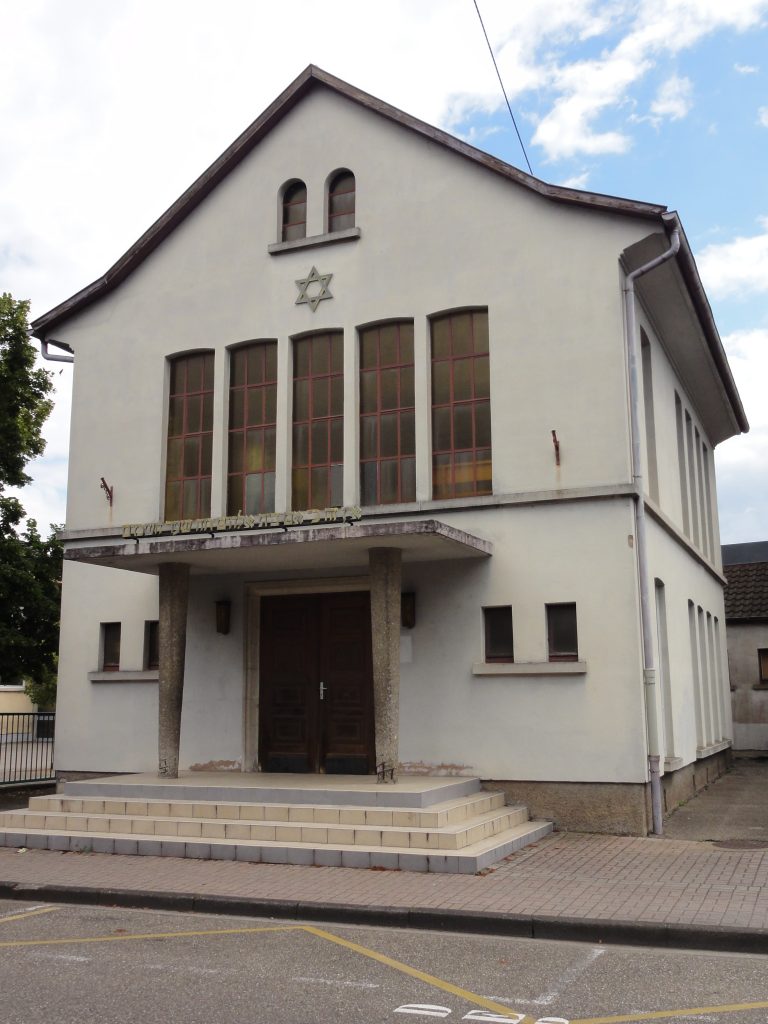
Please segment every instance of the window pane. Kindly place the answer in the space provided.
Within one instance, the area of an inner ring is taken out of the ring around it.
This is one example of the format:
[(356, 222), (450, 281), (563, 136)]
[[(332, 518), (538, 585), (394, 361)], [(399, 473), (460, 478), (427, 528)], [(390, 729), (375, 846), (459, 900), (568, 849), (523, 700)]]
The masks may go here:
[(331, 406), (330, 411), (332, 415), (342, 415), (344, 402), (343, 397), (343, 386), (344, 382), (342, 376), (331, 377)]
[(401, 500), (404, 502), (411, 501), (415, 501), (416, 495), (416, 486), (415, 459), (401, 459)]
[(120, 655), (121, 623), (102, 623), (102, 640), (103, 648), (102, 669), (105, 671), (119, 671)]
[(433, 363), (432, 373), (433, 389), (433, 404), (439, 404), (449, 403), (450, 399), (450, 377), (451, 363), (447, 361)]
[(182, 506), (182, 518), (192, 518), (197, 516), (198, 512), (198, 479), (192, 479), (183, 481)]
[(339, 417), (331, 420), (331, 440), (330, 461), (334, 463), (343, 461), (343, 419)]
[(377, 489), (377, 462), (366, 462), (361, 467), (361, 501), (363, 505), (373, 505), (378, 504)]
[(475, 404), (475, 423), (476, 435), (475, 444), (479, 447), (490, 447), (491, 441), (490, 404), (487, 402)]
[(324, 466), (320, 467), (316, 467), (311, 469), (311, 490), (310, 499), (313, 507), (325, 507), (330, 504), (328, 496), (328, 468)]
[(195, 433), (201, 430), (202, 401), (200, 396), (196, 395), (186, 399), (186, 428), (185, 433)]
[(200, 478), (199, 498), (198, 509), (196, 515), (201, 516), (209, 516), (211, 505), (211, 476)]
[(476, 479), (476, 494), (492, 494), (492, 462), (490, 450), (477, 451), (475, 471)]
[(184, 398), (171, 398), (169, 408), (169, 428), (168, 430), (169, 436), (177, 436), (184, 433)]
[(297, 380), (294, 384), (294, 393), (293, 398), (294, 402), (293, 413), (293, 417), (294, 421), (305, 420), (309, 419), (309, 380)]
[(244, 392), (240, 390), (230, 392), (230, 418), (230, 428), (238, 428), (244, 426)]
[(146, 622), (146, 669), (150, 670), (159, 668), (159, 624), (156, 620)]
[(293, 462), (294, 466), (306, 466), (309, 462), (309, 449), (308, 445), (309, 429), (307, 424), (294, 425), (293, 432)]
[(473, 431), (472, 427), (473, 423), (473, 406), (469, 404), (454, 406), (453, 412), (454, 432), (454, 442), (453, 446), (455, 450), (467, 449), (473, 447)]
[(760, 682), (768, 682), (768, 649), (758, 649), (760, 676)]
[(381, 409), (393, 409), (398, 408), (398, 389), (399, 371), (396, 369), (389, 369), (380, 371), (381, 397)]
[(451, 456), (447, 454), (438, 454), (433, 456), (433, 497), (437, 498), (449, 496), (452, 488), (451, 469)]
[(260, 425), (263, 421), (263, 389), (259, 388), (250, 388), (247, 392), (247, 425)]
[(451, 317), (452, 333), (452, 352), (454, 356), (471, 354), (472, 350), (472, 323), (471, 314), (456, 314)]
[(268, 381), (277, 381), (277, 343), (271, 342), (266, 347), (266, 364), (265, 379)]
[(264, 350), (265, 346), (259, 345), (252, 345), (247, 348), (247, 378), (249, 386), (262, 383), (264, 379)]
[(380, 343), (381, 365), (392, 365), (398, 363), (398, 325), (394, 324), (388, 324), (381, 327), (380, 332)]
[(334, 373), (343, 373), (343, 332), (335, 332), (331, 337), (331, 371)]
[(329, 411), (329, 379), (324, 377), (312, 382), (312, 417), (318, 417), (327, 416)]
[(227, 511), (229, 515), (235, 515), (244, 511), (243, 506), (243, 477), (239, 475), (229, 477), (228, 481), (227, 502)]
[(249, 430), (247, 436), (247, 444), (245, 458), (245, 470), (250, 473), (261, 471), (264, 467), (264, 452), (263, 448), (264, 440), (262, 430)]
[(203, 390), (213, 390), (214, 386), (214, 357), (213, 353), (208, 353), (203, 356), (204, 365), (203, 380)]
[(457, 452), (454, 456), (454, 496), (463, 496), (470, 495), (475, 493), (475, 457), (473, 452)]
[(265, 400), (264, 423), (276, 423), (276, 384), (265, 386), (264, 391)]
[(208, 392), (203, 395), (202, 410), (202, 418), (201, 429), (204, 431), (211, 431), (213, 424), (213, 392)]
[(376, 371), (369, 371), (361, 374), (360, 408), (363, 413), (377, 411), (378, 407), (377, 388), (378, 376)]
[(394, 460), (382, 461), (380, 465), (380, 499), (382, 504), (394, 503), (398, 501), (398, 463), (395, 459)]
[(378, 454), (377, 446), (378, 430), (378, 418), (375, 416), (365, 416), (361, 418), (360, 443), (360, 455), (361, 459), (367, 459), (376, 458)]
[(257, 473), (245, 477), (245, 508), (244, 510), (246, 514), (255, 514), (263, 511), (262, 506), (262, 474)]
[(455, 401), (467, 400), (472, 398), (471, 383), (471, 375), (472, 359), (460, 359), (453, 362), (454, 382), (454, 393), (453, 397)]
[(400, 371), (400, 407), (403, 408), (409, 407), (414, 405), (414, 374), (413, 365), (404, 367)]
[(487, 356), (482, 357), (476, 357), (474, 361), (475, 391), (475, 397), (480, 398), (489, 398), (489, 361)]
[(316, 466), (319, 463), (327, 463), (329, 460), (329, 424), (327, 420), (322, 420), (311, 424), (311, 463)]
[(166, 487), (165, 504), (165, 509), (164, 516), (166, 521), (173, 521), (181, 518), (181, 482), (169, 482)]
[(187, 392), (196, 392), (202, 390), (203, 380), (203, 358), (199, 355), (187, 357)]
[(305, 223), (303, 221), (293, 225), (285, 225), (283, 229), (283, 241), (290, 241), (300, 239), (305, 237), (306, 233)]
[(167, 468), (166, 473), (167, 479), (172, 480), (178, 479), (183, 475), (182, 470), (183, 442), (182, 438), (173, 438), (168, 440), (167, 457)]
[(451, 423), (451, 407), (433, 409), (433, 449), (437, 451), (442, 451), (451, 450), (452, 446)]
[(201, 474), (206, 475), (210, 474), (212, 462), (212, 433), (206, 433), (201, 435), (201, 465), (200, 470)]
[(313, 375), (322, 374), (328, 374), (330, 367), (330, 344), (328, 335), (321, 335), (313, 338), (312, 343), (312, 371)]
[(185, 365), (183, 359), (176, 359), (171, 363), (170, 372), (170, 394), (173, 395), (184, 392), (185, 388)]
[(383, 457), (398, 455), (398, 413), (393, 413), (380, 416), (380, 455)]
[(186, 437), (184, 441), (183, 469), (185, 477), (198, 476), (200, 472), (200, 437)]
[(484, 311), (473, 313), (474, 352), (479, 353), (487, 353), (489, 350), (488, 335), (488, 314)]
[(411, 455), (415, 454), (415, 420), (413, 411), (400, 413), (400, 455)]
[(292, 473), (292, 505), (293, 509), (300, 510), (310, 508), (308, 491), (309, 479), (309, 473), (307, 469), (294, 469)]
[(306, 338), (295, 341), (294, 346), (295, 368), (294, 377), (305, 377), (309, 375), (310, 343), (310, 339)]
[(261, 512), (272, 512), (275, 508), (275, 472), (268, 472), (263, 475), (263, 500)]
[(330, 219), (330, 226), (331, 230), (336, 231), (344, 230), (355, 226), (354, 213), (343, 213), (341, 214), (333, 214)]
[(414, 358), (413, 351), (413, 322), (405, 322), (400, 324), (400, 361), (404, 363), (412, 363)]
[(343, 467), (340, 465), (333, 465), (330, 470), (330, 506), (341, 506), (343, 501)]
[(239, 349), (231, 352), (230, 361), (230, 386), (241, 386), (245, 384), (246, 364), (247, 358), (245, 349)]
[(275, 468), (276, 446), (276, 432), (275, 428), (266, 428), (264, 431), (264, 467), (272, 472)]
[(450, 345), (450, 320), (446, 316), (437, 320), (432, 320), (432, 350), (433, 358), (437, 359), (450, 356), (451, 352)]
[(360, 350), (361, 368), (371, 368), (378, 365), (378, 330), (374, 329), (361, 332), (361, 341)]
[(512, 609), (508, 606), (489, 608), (483, 609), (485, 633), (485, 661), (513, 661), (513, 646)]

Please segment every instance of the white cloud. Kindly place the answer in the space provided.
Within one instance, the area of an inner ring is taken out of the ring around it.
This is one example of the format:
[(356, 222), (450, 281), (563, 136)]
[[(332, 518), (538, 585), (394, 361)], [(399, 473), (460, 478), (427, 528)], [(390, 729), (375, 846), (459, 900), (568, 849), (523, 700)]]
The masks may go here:
[(750, 237), (737, 237), (731, 241), (719, 244), (715, 243), (706, 246), (697, 256), (698, 267), (707, 291), (715, 298), (737, 297), (753, 293), (768, 292), (768, 216), (759, 219), (764, 232)]
[(736, 63), (734, 65), (734, 69), (738, 74), (747, 75), (755, 74), (759, 72), (759, 67), (752, 65), (747, 65)]
[(691, 96), (692, 90), (692, 82), (687, 78), (683, 78), (673, 75), (662, 84), (658, 91), (657, 96), (651, 106), (651, 113), (660, 118), (667, 117), (673, 120), (677, 120), (685, 116), (691, 108), (692, 104)]
[(768, 106), (758, 108), (758, 123), (762, 126), (768, 128)]
[(588, 183), (590, 174), (589, 171), (585, 171), (580, 174), (572, 176), (560, 182), (560, 186), (577, 189), (585, 189)]

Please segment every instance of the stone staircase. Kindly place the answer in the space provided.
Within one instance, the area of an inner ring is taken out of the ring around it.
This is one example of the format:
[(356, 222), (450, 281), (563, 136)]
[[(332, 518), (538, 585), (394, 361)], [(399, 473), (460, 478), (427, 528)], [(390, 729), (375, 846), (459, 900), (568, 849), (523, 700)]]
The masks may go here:
[(530, 822), (525, 806), (505, 806), (504, 794), (483, 791), (477, 779), (408, 779), (393, 785), (377, 785), (367, 778), (314, 776), (310, 787), (305, 776), (239, 776), (212, 784), (210, 778), (169, 782), (147, 776), (125, 776), (102, 780), (66, 783), (58, 795), (32, 797), (28, 809), (0, 813), (0, 845), (58, 850), (237, 860), (253, 862), (394, 869), (474, 874), (553, 830), (550, 822)]

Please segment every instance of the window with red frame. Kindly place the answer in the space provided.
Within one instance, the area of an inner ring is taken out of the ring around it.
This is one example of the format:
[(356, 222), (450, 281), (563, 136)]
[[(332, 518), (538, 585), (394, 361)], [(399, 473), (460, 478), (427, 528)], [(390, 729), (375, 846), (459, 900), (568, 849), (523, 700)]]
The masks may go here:
[(211, 486), (214, 356), (212, 352), (202, 352), (174, 358), (171, 363), (166, 472), (165, 521), (210, 516)]
[(432, 414), (433, 494), (434, 499), (488, 494), (492, 493), (492, 465), (489, 384), (488, 319), (486, 310), (471, 310), (438, 316), (431, 318), (432, 370)]
[(401, 321), (360, 330), (360, 451), (361, 505), (371, 505), (415, 501), (414, 381), (413, 321)]
[(252, 514), (274, 511), (275, 477), (277, 368), (277, 341), (262, 341), (233, 350), (230, 357), (229, 438), (227, 511), (231, 516), (239, 513)]
[(307, 192), (306, 185), (301, 181), (296, 181), (284, 190), (282, 205), (282, 241), (289, 241), (306, 237), (306, 220)]
[(342, 505), (343, 442), (343, 331), (331, 331), (294, 339), (292, 470), (292, 506), (294, 510), (337, 506)]
[(355, 223), (355, 177), (351, 172), (344, 170), (335, 175), (330, 184), (329, 189), (328, 218), (328, 231), (332, 232), (354, 227)]

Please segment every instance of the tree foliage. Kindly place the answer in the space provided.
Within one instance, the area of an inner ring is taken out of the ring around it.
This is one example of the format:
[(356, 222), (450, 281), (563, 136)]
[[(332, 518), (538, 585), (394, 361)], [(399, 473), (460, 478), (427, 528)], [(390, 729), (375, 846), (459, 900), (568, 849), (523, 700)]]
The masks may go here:
[(28, 680), (50, 693), (55, 670), (58, 641), (59, 602), (62, 550), (53, 533), (47, 540), (41, 537), (33, 519), (22, 528), (25, 513), (21, 501), (5, 492), (8, 487), (22, 487), (31, 480), (25, 470), (29, 461), (43, 452), (45, 445), (41, 429), (53, 406), (49, 396), (52, 389), (51, 374), (34, 368), (35, 350), (29, 340), (27, 323), (28, 303), (16, 301), (8, 294), (0, 295), (0, 682)]

